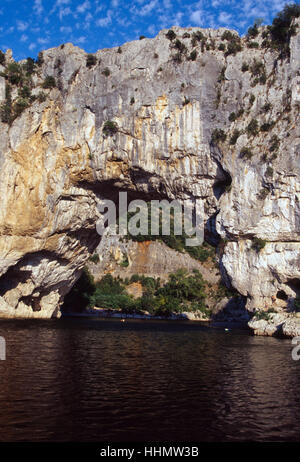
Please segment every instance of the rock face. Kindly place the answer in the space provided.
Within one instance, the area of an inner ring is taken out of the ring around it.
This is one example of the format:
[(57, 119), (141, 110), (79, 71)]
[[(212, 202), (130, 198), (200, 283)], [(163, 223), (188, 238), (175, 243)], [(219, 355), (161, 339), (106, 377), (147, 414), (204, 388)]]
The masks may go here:
[(194, 269), (199, 270), (205, 280), (212, 284), (218, 284), (221, 280), (220, 272), (213, 262), (207, 263), (202, 263), (192, 258), (186, 253), (181, 253), (166, 246), (163, 242), (153, 241), (136, 242), (131, 240), (124, 240), (121, 236), (109, 235), (107, 233), (101, 241), (96, 251), (99, 256), (99, 262), (95, 264), (89, 261), (88, 266), (89, 270), (94, 277), (96, 281), (101, 279), (105, 273), (111, 273), (114, 277), (129, 278), (135, 274), (143, 275), (155, 278), (160, 278), (162, 282), (166, 282), (170, 273), (183, 268), (190, 272)]
[(248, 324), (253, 331), (255, 335), (266, 336), (282, 336), (290, 338), (299, 337), (300, 333), (300, 317), (299, 313), (268, 313), (267, 319), (257, 319), (255, 316)]
[[(207, 40), (191, 44), (192, 34), (197, 30), (174, 27), (174, 31), (185, 48), (168, 39), (164, 29), (153, 39), (146, 39), (125, 44), (120, 48), (101, 50), (96, 53), (97, 64), (86, 67), (86, 52), (69, 44), (43, 52), (43, 62), (33, 77), (33, 94), (38, 94), (44, 77), (55, 76), (57, 88), (46, 90), (47, 98), (42, 102), (36, 100), (10, 125), (1, 122), (0, 155), (1, 182), (0, 187), (0, 315), (12, 317), (56, 317), (64, 297), (78, 277), (89, 256), (100, 243), (95, 224), (99, 218), (97, 203), (105, 198), (115, 198), (119, 190), (128, 191), (131, 198), (201, 199), (204, 205), (207, 237), (216, 244), (221, 236), (220, 263), (224, 280), (248, 298), (248, 309), (264, 308), (278, 300), (292, 300), (300, 291), (300, 226), (299, 205), (300, 142), (299, 119), (300, 91), (300, 34), (291, 38), (290, 59), (280, 60), (277, 52), (262, 47), (261, 33), (257, 39), (259, 48), (248, 48), (246, 38), (241, 39), (242, 51), (226, 56), (219, 46), (227, 41), (222, 36), (225, 30), (201, 30)], [(118, 132), (111, 136), (104, 136), (103, 125), (110, 119), (118, 124)], [(210, 142), (215, 128), (223, 129), (228, 138)], [(253, 237), (264, 239), (267, 243), (260, 252), (253, 250)], [(257, 132), (248, 127), (253, 118), (259, 126), (270, 123), (266, 130)], [(4, 79), (0, 76), (0, 97), (4, 98)], [(242, 72), (243, 61), (250, 69)], [(194, 48), (198, 56), (189, 55)]]

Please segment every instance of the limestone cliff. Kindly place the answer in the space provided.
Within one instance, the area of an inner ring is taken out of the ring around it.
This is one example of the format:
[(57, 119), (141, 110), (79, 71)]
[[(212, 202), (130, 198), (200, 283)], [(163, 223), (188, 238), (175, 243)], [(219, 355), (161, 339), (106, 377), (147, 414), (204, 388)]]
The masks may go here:
[[(300, 292), (300, 224), (299, 211), (300, 189), (300, 141), (299, 118), (300, 96), (300, 34), (293, 36), (290, 42), (290, 56), (280, 58), (277, 51), (264, 45), (263, 32), (267, 29), (261, 28), (254, 47), (248, 37), (240, 39), (234, 31), (205, 29), (172, 27), (177, 39), (168, 38), (164, 29), (153, 39), (145, 39), (125, 44), (120, 48), (99, 50), (88, 67), (86, 52), (70, 44), (44, 51), (38, 67), (32, 75), (32, 103), (9, 123), (1, 123), (0, 154), (0, 310), (1, 316), (49, 317), (58, 315), (63, 298), (77, 279), (89, 256), (100, 242), (95, 227), (98, 219), (97, 202), (104, 198), (114, 198), (119, 190), (130, 192), (132, 198), (154, 198), (201, 199), (204, 203), (207, 239), (219, 245), (220, 266), (225, 281), (247, 297), (249, 309), (265, 308), (276, 301), (278, 293), (291, 300)], [(102, 128), (108, 119), (117, 123), (118, 132), (106, 137)], [(46, 76), (54, 76), (56, 88), (45, 88), (43, 97), (39, 96)], [(0, 78), (0, 100), (7, 100), (7, 76)], [(254, 237), (267, 242), (259, 252), (253, 247)], [(231, 40), (239, 44), (238, 49), (231, 53), (228, 45)], [(16, 100), (19, 88), (12, 86), (10, 99)]]

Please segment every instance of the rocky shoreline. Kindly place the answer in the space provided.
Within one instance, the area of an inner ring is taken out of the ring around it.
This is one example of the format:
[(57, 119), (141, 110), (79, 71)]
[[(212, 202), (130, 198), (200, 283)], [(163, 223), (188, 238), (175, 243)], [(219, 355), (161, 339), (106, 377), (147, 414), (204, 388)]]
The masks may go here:
[(84, 314), (84, 315), (98, 317), (105, 317), (119, 318), (126, 319), (124, 318), (139, 319), (147, 319), (170, 320), (183, 320), (196, 321), (209, 322), (211, 318), (209, 318), (204, 315), (200, 311), (194, 312), (185, 312), (176, 314), (174, 313), (167, 316), (163, 316), (153, 315), (147, 312), (141, 313), (126, 313), (119, 310), (112, 310), (96, 307), (88, 308)]
[(291, 313), (266, 313), (266, 319), (259, 319), (259, 316), (255, 316), (248, 322), (248, 326), (253, 330), (254, 335), (267, 336), (281, 337), (292, 338), (300, 335), (300, 313), (296, 312)]
[(270, 336), (282, 338), (292, 338), (300, 335), (300, 313), (295, 312), (287, 313), (277, 313), (259, 312), (249, 320), (245, 316), (241, 316), (239, 312), (237, 316), (223, 314), (223, 316), (214, 316), (208, 317), (199, 312), (186, 312), (164, 316), (152, 315), (148, 312), (140, 313), (125, 313), (120, 310), (112, 310), (96, 307), (87, 309), (84, 313), (69, 313), (63, 316), (78, 317), (109, 318), (117, 318), (121, 320), (131, 319), (150, 320), (184, 320), (194, 322), (203, 322), (213, 326), (217, 325), (247, 327), (254, 335), (261, 336)]

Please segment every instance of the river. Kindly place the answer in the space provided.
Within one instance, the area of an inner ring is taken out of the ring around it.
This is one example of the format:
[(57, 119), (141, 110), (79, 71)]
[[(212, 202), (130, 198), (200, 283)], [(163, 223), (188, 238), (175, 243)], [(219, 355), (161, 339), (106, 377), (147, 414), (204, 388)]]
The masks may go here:
[(165, 442), (240, 441), (300, 441), (300, 362), (291, 360), (291, 340), (251, 336), (247, 330), (215, 328), (184, 321), (152, 321), (72, 318), (56, 320), (9, 320), (0, 322), (0, 335), (6, 339), (6, 361), (0, 361), (0, 441), (91, 441), (112, 442), (121, 441)]

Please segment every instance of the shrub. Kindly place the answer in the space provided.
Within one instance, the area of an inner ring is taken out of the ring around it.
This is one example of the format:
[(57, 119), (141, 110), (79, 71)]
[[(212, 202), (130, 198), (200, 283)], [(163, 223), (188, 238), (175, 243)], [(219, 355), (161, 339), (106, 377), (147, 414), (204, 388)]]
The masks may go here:
[(241, 70), (243, 71), (241, 72), (245, 72), (249, 70), (249, 65), (245, 62), (243, 62)]
[(272, 318), (268, 312), (262, 311), (260, 310), (255, 312), (255, 319), (258, 320), (264, 320), (268, 321), (272, 319)]
[(218, 48), (219, 51), (225, 51), (226, 47), (225, 46), (223, 43), (221, 43)]
[(230, 122), (234, 122), (236, 120), (236, 116), (235, 112), (231, 112), (231, 114), (229, 116), (229, 120)]
[(267, 76), (265, 72), (262, 72), (261, 76), (259, 78), (259, 83), (261, 84), (265, 84), (267, 79)]
[(258, 195), (257, 195), (260, 200), (265, 200), (269, 193), (269, 189), (265, 187), (264, 187), (259, 191)]
[(39, 66), (41, 66), (44, 62), (43, 52), (39, 52), (38, 55), (38, 59), (37, 57), (36, 64)]
[(259, 33), (258, 29), (257, 24), (252, 25), (254, 26), (248, 28), (248, 32), (247, 33), (248, 37), (255, 38)]
[(5, 64), (5, 55), (0, 49), (0, 64), (3, 65)]
[(258, 61), (255, 59), (254, 59), (250, 69), (252, 76), (258, 76), (265, 72), (265, 67), (262, 61)]
[(173, 56), (173, 61), (176, 63), (181, 63), (182, 61), (182, 56), (180, 52), (179, 52), (174, 55)]
[(235, 39), (228, 43), (226, 53), (225, 51), (225, 56), (228, 56), (232, 54), (235, 55), (239, 52), (242, 51), (242, 47), (239, 38), (235, 38)]
[(29, 105), (29, 101), (27, 99), (23, 98), (18, 98), (16, 102), (13, 107), (13, 112), (14, 110), (13, 117), (14, 119), (18, 117)]
[(228, 30), (226, 30), (222, 35), (221, 39), (224, 40), (230, 41), (236, 39), (236, 35), (235, 35), (231, 32)]
[(156, 59), (160, 56), (156, 53), (155, 52), (153, 57)]
[(254, 237), (252, 241), (252, 243), (251, 248), (257, 252), (258, 253), (264, 248), (267, 242), (267, 241), (257, 237)]
[(269, 48), (271, 47), (271, 43), (270, 41), (265, 39), (266, 40), (263, 40), (261, 44), (263, 48)]
[(18, 91), (18, 95), (22, 98), (29, 98), (31, 95), (31, 91), (29, 87), (25, 85), (25, 86), (19, 89)]
[(260, 130), (264, 132), (266, 132), (270, 130), (274, 127), (275, 123), (276, 122), (272, 121), (270, 122), (266, 122), (261, 125)]
[(270, 103), (266, 103), (262, 108), (262, 112), (269, 112), (271, 110), (272, 106)]
[(132, 97), (131, 96), (130, 105), (133, 105), (135, 103), (135, 99), (136, 98)]
[(219, 142), (225, 142), (227, 137), (224, 131), (224, 130), (216, 128), (216, 129), (213, 130), (211, 138), (211, 142), (214, 144), (216, 144)]
[(249, 159), (253, 156), (253, 154), (250, 148), (246, 147), (243, 147), (240, 152), (240, 158), (244, 158)]
[(41, 91), (37, 96), (38, 101), (41, 103), (45, 101), (46, 101), (46, 99), (47, 97), (45, 93)]
[(199, 31), (193, 32), (192, 36), (195, 41), (198, 42), (199, 42), (205, 38), (202, 32), (198, 30)]
[(300, 5), (295, 3), (293, 4), (286, 4), (281, 12), (279, 12), (273, 20), (272, 24), (269, 28), (272, 40), (272, 46), (280, 50), (282, 57), (289, 56), (289, 46), (290, 38), (296, 33), (295, 28), (292, 24), (293, 19), (300, 17)]
[(144, 35), (141, 35), (139, 38), (139, 40), (142, 40), (146, 38)]
[(56, 87), (56, 82), (54, 77), (52, 76), (46, 76), (46, 77), (42, 85), (43, 88), (46, 89), (50, 89)]
[(125, 268), (129, 266), (129, 262), (128, 257), (126, 254), (123, 258), (122, 263), (121, 261), (120, 266)]
[(25, 72), (29, 75), (32, 75), (34, 73), (36, 64), (33, 58), (28, 57), (25, 64), (24, 65)]
[(271, 177), (272, 177), (274, 172), (272, 167), (270, 166), (268, 166), (266, 170), (266, 176)]
[(92, 54), (88, 54), (86, 58), (86, 67), (90, 68), (97, 64), (97, 60), (96, 56), (95, 56)]
[(104, 135), (109, 136), (111, 136), (118, 132), (118, 126), (116, 122), (109, 120), (104, 123), (103, 130)]
[(1, 110), (0, 108), (1, 117), (1, 121), (4, 123), (11, 123), (12, 115), (12, 104), (11, 93), (11, 89), (10, 85), (6, 85), (6, 87), (5, 91), (6, 95), (5, 102), (1, 104)]
[(277, 135), (273, 135), (270, 141), (271, 142), (270, 151), (273, 152), (277, 150), (278, 150), (278, 149), (280, 145), (280, 141)]
[(241, 133), (240, 132), (238, 129), (235, 129), (233, 133), (233, 134), (230, 139), (230, 143), (231, 145), (235, 145), (237, 140)]
[(183, 105), (184, 106), (190, 103), (190, 101), (187, 97), (186, 99), (186, 95), (184, 98)]
[(259, 47), (259, 43), (254, 41), (250, 41), (252, 42), (249, 42), (247, 46), (249, 47), (247, 48), (254, 49), (258, 49)]
[(250, 106), (252, 106), (255, 100), (255, 97), (252, 93), (249, 98), (249, 102)]
[(110, 71), (109, 68), (106, 67), (102, 72), (102, 76), (103, 75), (107, 77), (110, 75)]
[(196, 60), (197, 56), (197, 51), (195, 50), (193, 50), (190, 54), (188, 59), (194, 61)]
[(7, 65), (5, 72), (5, 76), (9, 82), (13, 85), (18, 85), (22, 83), (23, 79), (22, 67), (17, 63), (13, 62)]
[(93, 254), (93, 255), (89, 257), (89, 261), (94, 262), (92, 263), (97, 264), (100, 260), (99, 255), (96, 253)]
[(247, 131), (249, 135), (256, 136), (258, 134), (259, 130), (259, 128), (258, 123), (256, 119), (252, 119), (248, 125), (247, 127)]
[(297, 311), (299, 311), (300, 309), (300, 296), (297, 296), (294, 301), (294, 306)]
[(179, 50), (180, 53), (184, 53), (186, 50), (186, 45), (183, 43), (178, 39), (177, 38), (174, 44), (174, 47), (178, 50)]
[(86, 269), (81, 278), (80, 278), (66, 298), (67, 302), (65, 306), (86, 308), (88, 306), (97, 306), (109, 309), (121, 309), (122, 312), (131, 313), (144, 311), (146, 310), (154, 314), (166, 316), (176, 312), (199, 310), (209, 314), (205, 306), (205, 283), (199, 271), (195, 270), (190, 274), (185, 270), (179, 270), (169, 275), (167, 282), (161, 288), (159, 279), (156, 280), (152, 278), (137, 275), (133, 275), (130, 282), (141, 282), (143, 289), (143, 296), (135, 300), (136, 299), (126, 293), (126, 286), (130, 281), (123, 281), (118, 278), (114, 278), (109, 274), (104, 276), (99, 282), (95, 283), (92, 277)]
[(170, 40), (172, 41), (173, 40), (176, 38), (176, 33), (174, 31), (170, 29), (166, 34), (166, 37)]
[(122, 50), (120, 46), (119, 45), (117, 52), (117, 53), (121, 54), (122, 52)]
[(226, 68), (224, 65), (221, 70), (218, 78), (218, 82), (220, 83), (225, 80), (225, 74)]

